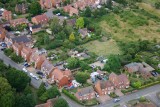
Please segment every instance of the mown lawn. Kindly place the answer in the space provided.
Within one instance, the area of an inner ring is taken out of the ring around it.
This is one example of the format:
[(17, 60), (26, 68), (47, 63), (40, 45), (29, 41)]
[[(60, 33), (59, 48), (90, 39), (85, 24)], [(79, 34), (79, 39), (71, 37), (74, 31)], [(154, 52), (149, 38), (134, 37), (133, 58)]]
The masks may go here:
[(112, 40), (104, 41), (102, 41), (104, 42), (97, 40), (89, 42), (83, 45), (82, 46), (87, 49), (91, 52), (94, 52), (96, 54), (102, 56), (100, 55), (107, 56), (111, 54), (121, 54), (121, 52), (117, 44), (114, 40), (110, 39)]

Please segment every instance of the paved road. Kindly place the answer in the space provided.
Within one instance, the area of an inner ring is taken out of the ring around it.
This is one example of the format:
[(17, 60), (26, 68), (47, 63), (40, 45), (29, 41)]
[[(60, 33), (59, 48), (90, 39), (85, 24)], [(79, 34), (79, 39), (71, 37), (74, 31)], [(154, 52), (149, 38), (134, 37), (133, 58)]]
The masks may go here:
[[(9, 58), (5, 55), (4, 55), (3, 51), (0, 51), (0, 59), (3, 60), (4, 64), (8, 65), (7, 66), (11, 65), (10, 66), (22, 71), (23, 66), (21, 66), (16, 63)], [(28, 74), (28, 75), (31, 79), (31, 85), (36, 88), (38, 88), (40, 85), (42, 81), (41, 80), (37, 80), (33, 78)]]
[(122, 104), (131, 100), (139, 98), (142, 96), (146, 96), (156, 93), (160, 91), (160, 84), (153, 86), (139, 91), (131, 94), (120, 97), (121, 101), (117, 103), (114, 103), (113, 100), (108, 101), (103, 104), (97, 105), (99, 106), (93, 106), (96, 107), (112, 107), (119, 104)]

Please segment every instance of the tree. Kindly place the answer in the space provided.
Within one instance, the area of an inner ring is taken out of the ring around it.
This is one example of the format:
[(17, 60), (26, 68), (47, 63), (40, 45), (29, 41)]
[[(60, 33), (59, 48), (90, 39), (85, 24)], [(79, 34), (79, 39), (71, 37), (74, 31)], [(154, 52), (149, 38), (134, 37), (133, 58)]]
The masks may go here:
[(69, 58), (67, 61), (68, 65), (67, 63), (67, 68), (72, 69), (78, 68), (79, 66), (79, 59), (75, 58)]
[(155, 5), (156, 9), (160, 9), (160, 2), (156, 2)]
[(80, 66), (82, 70), (82, 71), (87, 70), (91, 69), (90, 68), (90, 67), (86, 62), (82, 61), (80, 62)]
[(138, 88), (142, 86), (140, 85), (142, 85), (140, 81), (137, 81), (132, 83), (131, 82), (131, 86), (135, 87), (133, 88)]
[(75, 39), (74, 33), (71, 33), (69, 37), (69, 39), (72, 43), (73, 41), (74, 43)]
[(49, 36), (47, 35), (45, 35), (44, 38), (44, 44), (48, 44), (50, 40)]
[(105, 70), (109, 72), (113, 72), (111, 71), (115, 72), (119, 72), (120, 67), (121, 69), (121, 64), (120, 59), (118, 55), (110, 55), (108, 58), (108, 60), (104, 67), (104, 71)]
[(25, 95), (32, 94), (32, 91), (29, 85), (29, 83), (24, 90), (24, 92), (23, 92)]
[(58, 87), (53, 87), (49, 89), (44, 93), (42, 95), (40, 98), (40, 100), (44, 102), (48, 100), (49, 99), (54, 98), (61, 95), (60, 94), (60, 93), (58, 89), (56, 88)]
[(30, 82), (30, 78), (27, 76), (28, 75), (23, 72), (12, 68), (9, 70), (8, 71), (6, 74), (6, 77), (9, 82), (13, 88), (14, 87), (16, 90), (16, 91), (20, 92), (23, 91)]
[(12, 89), (10, 85), (6, 79), (2, 77), (0, 77), (0, 107), (13, 107), (14, 103), (14, 98), (15, 100), (14, 95), (12, 91)]
[(15, 107), (34, 107), (36, 103), (35, 102), (33, 95), (32, 94), (22, 95), (24, 94), (21, 95), (17, 95), (16, 98)]
[(39, 97), (43, 95), (46, 91), (46, 88), (44, 87), (44, 83), (42, 83), (39, 88), (37, 92), (37, 96)]
[(111, 9), (112, 7), (112, 0), (107, 0), (106, 3), (107, 8)]
[(33, 15), (37, 15), (41, 13), (42, 13), (41, 7), (39, 3), (36, 1), (34, 1), (34, 3), (33, 1), (29, 7), (29, 12)]
[(84, 28), (84, 21), (83, 17), (79, 17), (76, 22), (76, 25), (78, 29), (83, 28)]
[(50, 27), (52, 31), (53, 34), (56, 34), (62, 30), (62, 27), (59, 23), (59, 19), (57, 18), (53, 18), (51, 21)]
[(69, 107), (69, 106), (66, 100), (62, 98), (60, 98), (55, 102), (54, 107)]
[(88, 78), (89, 78), (89, 75), (87, 73), (83, 72), (78, 72), (75, 77), (76, 81), (83, 84), (86, 83)]
[(92, 13), (91, 9), (88, 7), (87, 7), (84, 13), (85, 17), (91, 17)]

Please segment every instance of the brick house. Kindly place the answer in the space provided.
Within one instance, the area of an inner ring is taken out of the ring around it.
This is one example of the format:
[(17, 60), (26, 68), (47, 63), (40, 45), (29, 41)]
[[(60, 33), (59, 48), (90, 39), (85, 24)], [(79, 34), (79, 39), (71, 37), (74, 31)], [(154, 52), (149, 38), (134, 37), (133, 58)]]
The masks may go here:
[(63, 71), (57, 68), (56, 68), (50, 73), (49, 77), (50, 79), (50, 83), (51, 83), (55, 82), (59, 88), (60, 87), (67, 85), (68, 83), (69, 85), (72, 75), (72, 74), (70, 70), (65, 70)]
[(23, 47), (23, 45), (22, 44), (14, 43), (12, 46), (13, 50), (16, 54), (17, 56), (21, 56), (21, 51)]
[(0, 40), (4, 41), (2, 40), (4, 40), (6, 36), (6, 32), (8, 32), (2, 27), (0, 27)]
[(47, 8), (48, 9), (52, 8), (55, 4), (54, 5), (54, 0), (40, 0), (40, 4), (42, 9)]
[(34, 48), (36, 49), (32, 49), (26, 46), (23, 46), (22, 51), (21, 49), (21, 53), (22, 59), (23, 57), (25, 61), (29, 62), (30, 60), (30, 59), (32, 52), (34, 52), (38, 49)]
[(68, 13), (69, 13), (70, 16), (77, 15), (78, 15), (79, 12), (78, 9), (74, 8), (70, 5), (66, 5), (68, 6), (63, 7), (63, 10)]
[(18, 18), (20, 19), (15, 19), (10, 21), (11, 26), (16, 27), (18, 25), (24, 24), (28, 24), (30, 22), (25, 18)]
[(116, 75), (116, 74), (112, 72), (109, 76), (109, 80), (113, 83), (114, 87), (117, 88), (121, 89), (128, 88), (130, 84), (130, 82), (126, 74)]
[(12, 18), (12, 12), (10, 11), (5, 10), (2, 15), (2, 18), (8, 21), (10, 21)]
[(21, 13), (25, 14), (28, 10), (28, 6), (27, 3), (24, 3), (20, 4), (16, 4), (15, 9), (15, 10), (17, 13)]
[(50, 74), (54, 69), (54, 67), (51, 63), (51, 62), (46, 59), (42, 64), (41, 67), (41, 71), (47, 76), (51, 75)]
[[(43, 63), (46, 59), (47, 58), (43, 55), (39, 55), (34, 48), (34, 53), (33, 51), (30, 57), (30, 62), (28, 63), (33, 64), (34, 62), (34, 67), (37, 69), (41, 69), (42, 62)], [(37, 48), (37, 50), (38, 50), (38, 49)]]
[(133, 72), (141, 74), (143, 77), (147, 78), (152, 76), (151, 73), (151, 72), (155, 70), (155, 69), (146, 63), (145, 62), (139, 63), (133, 62), (135, 63), (131, 63), (124, 66), (124, 69), (130, 73), (135, 73)]
[(90, 100), (94, 98), (95, 98), (95, 92), (92, 86), (88, 86), (90, 87), (81, 88), (83, 89), (78, 89), (78, 90), (75, 95), (76, 96), (78, 100)]
[(102, 95), (103, 95), (109, 94), (114, 91), (114, 87), (112, 83), (109, 81), (97, 81), (94, 86), (95, 91), (101, 96)]
[(34, 17), (30, 20), (32, 20), (32, 23), (39, 25), (37, 24), (43, 24), (41, 25), (46, 24), (47, 24), (49, 20), (45, 14), (41, 14), (43, 15), (38, 15)]

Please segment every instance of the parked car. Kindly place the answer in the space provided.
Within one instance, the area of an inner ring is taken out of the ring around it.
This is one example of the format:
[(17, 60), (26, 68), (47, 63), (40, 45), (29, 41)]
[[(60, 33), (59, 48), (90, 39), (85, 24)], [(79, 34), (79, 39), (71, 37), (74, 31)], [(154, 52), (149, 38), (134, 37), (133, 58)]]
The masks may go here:
[(32, 77), (37, 80), (38, 80), (40, 79), (36, 76)]
[(6, 43), (2, 43), (1, 46), (3, 47), (7, 47), (7, 44)]
[(43, 76), (44, 75), (43, 72), (39, 71), (36, 72), (36, 73)]
[(95, 96), (98, 98), (99, 97), (98, 93), (95, 93)]
[(44, 82), (45, 87), (48, 87), (48, 83), (46, 82)]
[(116, 103), (120, 101), (121, 100), (117, 98), (112, 101), (115, 103)]
[(22, 70), (27, 73), (28, 72), (26, 68), (23, 68)]
[(7, 48), (3, 47), (2, 46), (1, 51), (3, 51)]
[(155, 77), (159, 75), (157, 72), (153, 71), (153, 72), (150, 73)]

